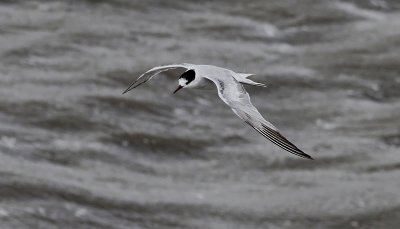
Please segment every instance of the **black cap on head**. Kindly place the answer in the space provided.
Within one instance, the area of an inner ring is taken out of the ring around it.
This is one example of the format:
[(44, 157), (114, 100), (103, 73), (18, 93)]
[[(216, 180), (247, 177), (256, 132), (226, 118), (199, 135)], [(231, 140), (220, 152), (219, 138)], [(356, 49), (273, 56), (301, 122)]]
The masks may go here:
[(189, 70), (185, 72), (180, 76), (178, 83), (179, 81), (179, 84), (175, 91), (172, 93), (174, 94), (192, 82), (195, 78), (195, 71), (193, 70)]
[(183, 73), (180, 77), (181, 78), (183, 78), (187, 80), (187, 84), (188, 84), (195, 79), (195, 71), (191, 69), (192, 70), (189, 70)]

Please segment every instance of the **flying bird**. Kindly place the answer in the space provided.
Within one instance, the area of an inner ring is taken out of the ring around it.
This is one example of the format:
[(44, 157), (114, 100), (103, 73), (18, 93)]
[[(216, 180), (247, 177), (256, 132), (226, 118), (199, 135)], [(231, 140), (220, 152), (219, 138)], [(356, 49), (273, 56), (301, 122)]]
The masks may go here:
[(278, 146), (287, 151), (298, 156), (309, 159), (313, 158), (305, 153), (284, 137), (275, 126), (263, 118), (263, 117), (252, 103), (251, 103), (249, 95), (243, 86), (243, 84), (266, 87), (266, 85), (248, 79), (248, 77), (254, 74), (237, 73), (228, 69), (211, 65), (199, 65), (184, 63), (180, 64), (174, 64), (154, 67), (143, 74), (122, 93), (124, 94), (148, 81), (158, 74), (169, 70), (178, 69), (185, 71), (179, 78), (178, 82), (178, 86), (174, 92), (174, 94), (180, 90), (186, 88), (202, 88), (215, 83), (220, 99), (229, 106), (236, 115), (266, 138)]

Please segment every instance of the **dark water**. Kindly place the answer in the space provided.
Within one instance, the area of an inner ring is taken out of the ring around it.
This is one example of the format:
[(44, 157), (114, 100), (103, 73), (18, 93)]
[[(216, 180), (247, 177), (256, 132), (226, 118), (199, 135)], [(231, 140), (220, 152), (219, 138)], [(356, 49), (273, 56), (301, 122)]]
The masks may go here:
[[(0, 228), (272, 228), (399, 228), (400, 221), (400, 1), (373, 0), (333, 1), (328, 0), (268, 1), (126, 1), (122, 0), (88, 1), (0, 1)], [(175, 95), (170, 94), (178, 82), (173, 72), (122, 96), (121, 92), (142, 72), (154, 66), (180, 62), (217, 65), (241, 72), (257, 73), (256, 80), (267, 83), (269, 88), (247, 88), (255, 105), (290, 139), (317, 160), (311, 161), (298, 158), (278, 148), (241, 122), (218, 97), (216, 92), (182, 91)]]

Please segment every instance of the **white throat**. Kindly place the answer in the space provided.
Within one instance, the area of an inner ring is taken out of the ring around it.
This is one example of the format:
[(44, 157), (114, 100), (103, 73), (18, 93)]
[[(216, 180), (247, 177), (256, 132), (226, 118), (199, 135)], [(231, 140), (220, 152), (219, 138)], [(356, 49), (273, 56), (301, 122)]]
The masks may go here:
[(187, 79), (183, 78), (181, 78), (178, 80), (178, 84), (183, 87), (187, 85), (187, 81), (188, 83)]

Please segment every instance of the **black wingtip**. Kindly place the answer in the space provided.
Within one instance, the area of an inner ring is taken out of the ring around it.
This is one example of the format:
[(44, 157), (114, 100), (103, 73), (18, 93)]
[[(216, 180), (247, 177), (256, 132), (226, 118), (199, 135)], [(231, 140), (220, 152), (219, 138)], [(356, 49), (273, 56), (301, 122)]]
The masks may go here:
[(126, 93), (140, 85), (141, 84), (135, 85), (137, 81), (133, 82), (122, 94), (122, 95)]
[(141, 81), (143, 82), (138, 82), (138, 80), (137, 80), (131, 84), (122, 94), (124, 94), (130, 91), (131, 90), (132, 90), (146, 82), (147, 82), (147, 80)]
[(129, 87), (124, 91), (123, 90), (122, 95), (126, 94), (127, 92), (131, 90), (131, 86)]
[(305, 153), (301, 150), (295, 146), (293, 145), (297, 151), (296, 153), (292, 153), (303, 158), (311, 160), (314, 160), (314, 158), (313, 158), (309, 155)]
[(136, 87), (136, 86), (133, 85), (137, 82), (135, 82), (133, 83), (124, 91), (123, 91), (122, 95), (128, 92)]
[(128, 89), (130, 88), (126, 89), (126, 90), (122, 92), (122, 95), (126, 94), (129, 90)]
[(265, 137), (275, 144), (279, 146), (285, 150), (293, 154), (306, 159), (314, 160), (311, 156), (305, 153), (292, 143), (283, 136), (276, 130), (274, 130), (270, 128), (266, 125), (265, 124), (261, 124), (263, 128), (263, 129), (254, 128), (258, 131)]
[(303, 151), (296, 147), (296, 149), (295, 147), (296, 151), (291, 151), (293, 150), (284, 149), (291, 153), (297, 156), (301, 157), (305, 159), (314, 160), (314, 158), (313, 158), (309, 155), (303, 152)]
[(302, 153), (302, 157), (307, 159), (314, 160), (314, 158), (313, 158), (309, 155), (304, 153), (303, 155)]
[(289, 142), (294, 147), (296, 151), (294, 151), (286, 149), (289, 152), (300, 157), (311, 160), (314, 160), (314, 158), (313, 158), (309, 155), (305, 153), (301, 150), (291, 143)]

